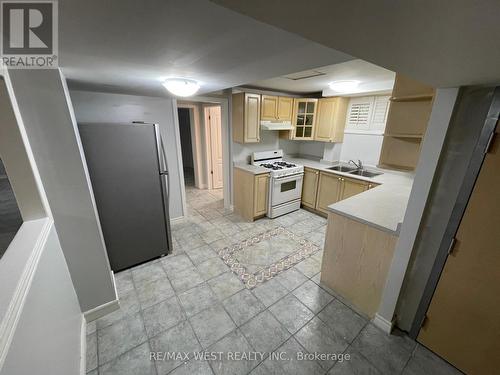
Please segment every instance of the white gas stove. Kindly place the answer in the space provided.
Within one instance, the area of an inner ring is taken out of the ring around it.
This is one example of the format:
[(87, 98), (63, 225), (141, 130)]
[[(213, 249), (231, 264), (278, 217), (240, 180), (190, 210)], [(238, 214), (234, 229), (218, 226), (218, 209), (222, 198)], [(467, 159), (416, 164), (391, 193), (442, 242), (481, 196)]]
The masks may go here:
[(299, 165), (283, 160), (283, 150), (256, 152), (252, 154), (252, 165), (259, 166), (269, 169), (271, 178), (270, 179), (268, 207), (267, 217), (273, 218), (296, 210), (300, 208), (304, 168), (302, 165)]

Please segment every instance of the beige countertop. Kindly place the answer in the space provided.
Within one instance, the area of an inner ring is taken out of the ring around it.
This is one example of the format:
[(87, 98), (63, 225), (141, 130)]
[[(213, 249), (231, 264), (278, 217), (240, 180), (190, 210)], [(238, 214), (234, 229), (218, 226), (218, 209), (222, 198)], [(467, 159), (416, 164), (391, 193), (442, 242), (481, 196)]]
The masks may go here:
[(265, 167), (256, 166), (241, 162), (243, 163), (234, 163), (234, 167), (245, 171), (250, 173), (255, 174), (269, 173), (269, 169), (263, 168)]
[(346, 173), (329, 170), (328, 168), (338, 163), (331, 164), (302, 158), (287, 157), (286, 160), (312, 168), (327, 172), (376, 183), (381, 185), (364, 192), (333, 204), (328, 207), (331, 211), (336, 213), (377, 228), (395, 235), (399, 234), (400, 226), (403, 220), (412, 186), (414, 175), (410, 173), (392, 171), (368, 166), (364, 169), (381, 172), (384, 174), (371, 178), (361, 177)]

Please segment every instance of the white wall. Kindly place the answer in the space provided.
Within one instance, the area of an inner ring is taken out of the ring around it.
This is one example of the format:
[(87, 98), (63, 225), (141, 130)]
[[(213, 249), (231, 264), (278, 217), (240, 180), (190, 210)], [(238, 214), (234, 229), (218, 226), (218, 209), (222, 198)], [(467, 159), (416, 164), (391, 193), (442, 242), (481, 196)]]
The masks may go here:
[(44, 247), (23, 306), (4, 364), (0, 371), (0, 375), (23, 375), (28, 374), (51, 375), (57, 375), (80, 374), (81, 336), (82, 316), (76, 295), (59, 241), (53, 226)]
[(87, 311), (117, 299), (114, 284), (96, 210), (91, 186), (87, 171), (79, 136), (77, 132), (65, 82), (58, 70), (11, 70), (10, 75), (14, 93), (40, 175), (67, 263), (72, 278), (82, 311)]
[(280, 148), (278, 132), (274, 131), (261, 131), (261, 141), (257, 143), (240, 144), (240, 143), (233, 142), (233, 161), (237, 163), (240, 162), (250, 162), (250, 155), (254, 152), (266, 151), (279, 149)]
[(359, 159), (366, 165), (378, 165), (383, 139), (383, 135), (360, 134), (346, 133), (345, 132), (340, 155), (340, 160), (346, 162), (352, 159), (356, 161)]
[(173, 101), (169, 98), (149, 97), (107, 93), (86, 91), (72, 91), (70, 93), (77, 121), (94, 123), (99, 122), (124, 122), (141, 121), (158, 123), (165, 146), (170, 175), (171, 186), (170, 193), (170, 219), (183, 216), (181, 193), (182, 189), (177, 149), (174, 126), (175, 126), (174, 118)]

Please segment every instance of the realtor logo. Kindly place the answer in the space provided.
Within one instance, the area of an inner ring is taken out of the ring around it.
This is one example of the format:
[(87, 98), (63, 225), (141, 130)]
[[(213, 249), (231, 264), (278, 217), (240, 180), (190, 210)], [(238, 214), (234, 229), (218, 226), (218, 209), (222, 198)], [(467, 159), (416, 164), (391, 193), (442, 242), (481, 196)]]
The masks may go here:
[(1, 59), (3, 67), (32, 69), (37, 68), (57, 68), (58, 36), (57, 1), (38, 1), (34, 2), (18, 1), (1, 1), (1, 16), (2, 26), (1, 31), (2, 35), (1, 42)]

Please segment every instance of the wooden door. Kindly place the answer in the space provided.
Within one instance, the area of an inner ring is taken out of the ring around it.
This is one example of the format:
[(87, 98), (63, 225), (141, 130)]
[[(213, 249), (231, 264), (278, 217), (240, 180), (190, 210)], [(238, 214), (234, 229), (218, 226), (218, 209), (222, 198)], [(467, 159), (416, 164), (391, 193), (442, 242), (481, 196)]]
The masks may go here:
[(329, 213), (328, 206), (338, 201), (340, 197), (341, 189), (342, 184), (341, 177), (337, 175), (328, 173), (320, 172), (319, 179), (318, 191), (316, 205), (316, 209), (322, 212), (327, 214)]
[(244, 143), (255, 143), (260, 141), (260, 95), (254, 94), (245, 93), (245, 105), (244, 112), (245, 110), (244, 133)]
[(221, 110), (220, 106), (206, 107), (206, 118), (208, 118), (208, 125), (207, 129), (209, 134), (210, 161), (211, 171), (210, 169), (211, 177), (211, 187), (215, 189), (223, 187), (223, 157), (221, 127), (222, 127), (221, 120)]
[(417, 339), (420, 342), (464, 372), (471, 375), (498, 374), (500, 366), (500, 220), (500, 196), (499, 192), (500, 180), (500, 146), (499, 125), (497, 125), (494, 142), (486, 156), (456, 235), (453, 250), (448, 257), (427, 313), (427, 317)]
[(277, 119), (278, 105), (278, 100), (279, 100), (277, 96), (274, 96), (262, 95), (261, 100), (261, 120), (267, 120), (272, 121)]
[(342, 178), (343, 184), (341, 195), (341, 200), (346, 199), (350, 197), (358, 194), (367, 190), (369, 184), (363, 181), (347, 178)]
[(293, 98), (285, 97), (279, 97), (278, 101), (277, 118), (278, 120), (283, 121), (291, 121), (292, 119), (293, 107)]
[(319, 171), (314, 169), (304, 168), (304, 175), (301, 200), (303, 205), (314, 209), (316, 206), (316, 199), (318, 186), (319, 176)]
[(268, 199), (269, 177), (268, 173), (255, 176), (254, 184), (254, 217), (266, 214), (268, 206)]

